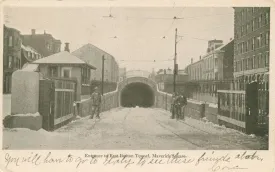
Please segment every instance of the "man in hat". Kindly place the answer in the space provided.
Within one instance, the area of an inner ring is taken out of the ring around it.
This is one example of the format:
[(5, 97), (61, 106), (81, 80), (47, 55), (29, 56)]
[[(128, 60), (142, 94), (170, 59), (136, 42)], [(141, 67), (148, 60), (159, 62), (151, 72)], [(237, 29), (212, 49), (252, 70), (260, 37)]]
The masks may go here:
[(96, 87), (95, 86), (94, 91), (91, 96), (92, 109), (92, 113), (90, 118), (92, 119), (93, 118), (95, 113), (96, 113), (96, 117), (99, 118), (100, 118), (99, 116), (100, 110), (101, 100), (101, 96), (98, 90), (98, 87)]

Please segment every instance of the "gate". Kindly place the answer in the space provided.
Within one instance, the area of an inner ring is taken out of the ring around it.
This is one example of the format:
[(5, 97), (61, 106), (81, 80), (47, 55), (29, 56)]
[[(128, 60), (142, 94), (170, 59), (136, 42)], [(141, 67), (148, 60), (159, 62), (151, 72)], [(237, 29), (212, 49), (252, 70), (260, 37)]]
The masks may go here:
[(43, 125), (42, 127), (46, 130), (51, 131), (63, 125), (73, 118), (74, 114), (73, 104), (76, 99), (76, 82), (71, 80), (65, 80), (52, 79), (50, 80), (40, 80), (39, 99), (39, 113), (42, 115), (43, 119)]
[(218, 90), (218, 115), (219, 123), (231, 128), (233, 128), (243, 132), (263, 135), (268, 133), (269, 119), (269, 91), (268, 82), (254, 82), (246, 85), (246, 91), (236, 90)]

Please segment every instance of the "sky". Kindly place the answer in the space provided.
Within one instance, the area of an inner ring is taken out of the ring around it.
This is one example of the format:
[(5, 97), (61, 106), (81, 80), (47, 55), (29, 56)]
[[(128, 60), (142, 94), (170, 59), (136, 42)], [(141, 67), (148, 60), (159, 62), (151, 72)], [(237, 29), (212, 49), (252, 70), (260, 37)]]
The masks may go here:
[[(223, 40), (226, 44), (234, 35), (234, 12), (233, 8), (223, 7), (84, 7), (7, 7), (4, 8), (4, 21), (6, 25), (18, 29), (23, 34), (30, 34), (32, 29), (36, 29), (36, 33), (51, 33), (53, 37), (62, 41), (62, 50), (64, 50), (64, 43), (69, 41), (71, 52), (88, 43), (90, 43), (102, 49), (115, 57), (120, 67), (125, 67), (129, 70), (137, 69), (150, 71), (154, 68), (155, 71), (162, 68), (173, 68), (173, 61), (175, 50), (175, 28), (177, 28), (179, 37), (177, 39), (177, 61), (181, 70), (190, 64), (192, 58), (196, 61), (207, 52), (208, 40), (215, 39)], [(174, 16), (184, 19), (174, 20)], [(107, 17), (110, 13), (114, 18)]]

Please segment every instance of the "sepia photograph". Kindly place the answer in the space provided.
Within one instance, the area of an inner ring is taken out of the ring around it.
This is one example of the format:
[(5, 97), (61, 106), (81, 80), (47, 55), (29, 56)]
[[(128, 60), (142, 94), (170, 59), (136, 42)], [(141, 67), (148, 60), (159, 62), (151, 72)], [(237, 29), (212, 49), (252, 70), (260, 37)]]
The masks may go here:
[(3, 75), (2, 150), (269, 150), (269, 78), (270, 56), (270, 7), (253, 6), (235, 7), (191, 7), (187, 6), (147, 7), (99, 6), (89, 7), (51, 7), (3, 6)]

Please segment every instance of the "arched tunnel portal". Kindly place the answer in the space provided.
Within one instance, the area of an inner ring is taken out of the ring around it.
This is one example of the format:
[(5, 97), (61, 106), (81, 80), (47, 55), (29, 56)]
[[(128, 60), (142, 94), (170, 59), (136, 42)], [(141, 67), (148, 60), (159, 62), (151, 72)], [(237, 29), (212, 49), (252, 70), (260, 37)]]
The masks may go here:
[(120, 96), (120, 105), (124, 107), (137, 107), (135, 106), (144, 107), (151, 107), (154, 105), (155, 101), (155, 93), (152, 87), (149, 85), (145, 83), (141, 82), (133, 82), (126, 85), (125, 86), (121, 91)]

